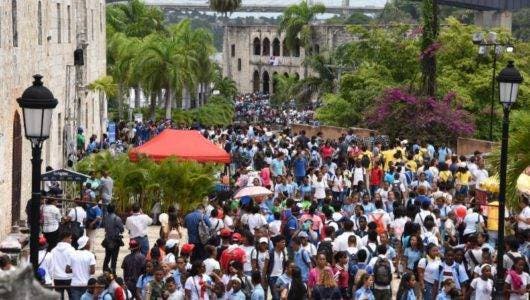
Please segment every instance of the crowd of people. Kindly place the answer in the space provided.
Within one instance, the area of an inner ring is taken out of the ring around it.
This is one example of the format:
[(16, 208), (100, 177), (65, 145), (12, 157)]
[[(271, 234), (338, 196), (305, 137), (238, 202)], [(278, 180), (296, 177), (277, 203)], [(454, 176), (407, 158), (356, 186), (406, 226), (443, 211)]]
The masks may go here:
[[(257, 117), (264, 124), (201, 129), (203, 135), (231, 155), (230, 172), (219, 174), (218, 183), (209, 200), (190, 212), (180, 212), (176, 206), (154, 218), (143, 213), (138, 203), (132, 204), (131, 215), (124, 219), (117, 215), (112, 200), (113, 180), (108, 173), (92, 173), (74, 207), (63, 214), (57, 206), (57, 197), (47, 197), (41, 209), (42, 236), (39, 240), (39, 277), (42, 283), (68, 295), (70, 299), (131, 299), (144, 300), (171, 299), (202, 300), (215, 299), (240, 300), (285, 299), (396, 299), (400, 300), (493, 299), (496, 260), (501, 260), (506, 271), (504, 291), (507, 300), (528, 299), (530, 288), (529, 262), (530, 250), (530, 208), (528, 195), (521, 195), (520, 206), (507, 209), (508, 233), (503, 246), (497, 243), (499, 213), (497, 200), (484, 201), (479, 195), (482, 182), (489, 177), (483, 154), (477, 151), (471, 156), (458, 155), (444, 143), (425, 141), (390, 140), (381, 136), (357, 137), (352, 130), (335, 139), (288, 130), (268, 131), (266, 125), (283, 113), (282, 122), (291, 122), (285, 112), (272, 110), (265, 95), (246, 95), (236, 100), (236, 113), (241, 117)], [(144, 132), (124, 126), (121, 130), (132, 143), (140, 142), (173, 125), (168, 121), (158, 124), (150, 124)], [(96, 276), (95, 231), (101, 227), (106, 233), (102, 245), (105, 250), (102, 276)], [(99, 144), (93, 136), (85, 149), (78, 136), (78, 150), (84, 154), (106, 149), (105, 136)], [(160, 236), (156, 241), (148, 241), (148, 227), (154, 223), (161, 223)], [(235, 198), (236, 192), (260, 186), (267, 192)], [(119, 250), (127, 243), (131, 252), (117, 265)], [(8, 259), (0, 256), (0, 269), (5, 272), (13, 268)], [(45, 195), (53, 194), (59, 188), (53, 183), (46, 183)], [(504, 257), (496, 257), (498, 247), (505, 247)], [(123, 239), (126, 230), (130, 239)]]

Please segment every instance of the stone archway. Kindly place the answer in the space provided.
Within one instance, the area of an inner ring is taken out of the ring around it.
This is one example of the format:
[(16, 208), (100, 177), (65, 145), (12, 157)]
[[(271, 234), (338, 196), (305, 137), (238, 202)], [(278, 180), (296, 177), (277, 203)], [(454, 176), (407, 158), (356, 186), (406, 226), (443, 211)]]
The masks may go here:
[(277, 38), (276, 37), (273, 41), (272, 46), (273, 50), (273, 54), (272, 55), (276, 57), (280, 56), (280, 51), (281, 47), (280, 44), (280, 40)]
[(18, 112), (15, 112), (13, 123), (13, 129), (12, 152), (12, 184), (11, 207), (11, 220), (12, 224), (16, 224), (20, 220), (21, 202), (21, 186), (22, 164), (22, 133), (20, 116)]
[(268, 72), (266, 71), (264, 71), (263, 74), (263, 93), (266, 94), (270, 94), (270, 77)]
[(258, 71), (256, 69), (253, 74), (253, 92), (259, 92), (260, 88), (260, 75)]
[(257, 37), (255, 37), (253, 43), (253, 54), (258, 56), (261, 55), (261, 42), (259, 38)]
[(270, 40), (266, 37), (265, 39), (264, 37), (263, 44), (262, 55), (265, 56), (269, 56), (270, 54), (270, 50), (271, 46), (270, 44)]

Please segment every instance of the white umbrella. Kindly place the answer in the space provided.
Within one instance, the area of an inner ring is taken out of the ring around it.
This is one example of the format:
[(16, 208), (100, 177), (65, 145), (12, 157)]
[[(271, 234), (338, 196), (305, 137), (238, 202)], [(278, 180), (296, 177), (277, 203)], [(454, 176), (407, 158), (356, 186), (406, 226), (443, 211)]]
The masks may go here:
[(260, 186), (251, 186), (249, 187), (245, 187), (239, 190), (234, 197), (235, 198), (240, 198), (246, 196), (254, 197), (255, 196), (263, 196), (272, 194), (272, 191), (264, 187)]

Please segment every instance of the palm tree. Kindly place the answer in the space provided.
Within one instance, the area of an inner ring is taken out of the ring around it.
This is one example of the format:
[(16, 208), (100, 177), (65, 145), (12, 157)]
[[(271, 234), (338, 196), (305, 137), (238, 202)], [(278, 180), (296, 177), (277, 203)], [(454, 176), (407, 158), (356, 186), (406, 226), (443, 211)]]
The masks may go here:
[(217, 75), (214, 81), (214, 89), (220, 92), (219, 93), (219, 94), (229, 99), (233, 99), (237, 94), (237, 87), (235, 81), (230, 78), (226, 77), (223, 77), (221, 73)]
[(164, 30), (164, 14), (159, 8), (146, 6), (143, 1), (137, 0), (130, 0), (125, 3), (118, 3), (107, 6), (106, 13), (107, 24), (112, 28), (118, 32), (121, 32), (131, 37), (144, 37), (152, 33)]
[(324, 5), (320, 4), (310, 5), (304, 0), (301, 3), (289, 6), (283, 13), (284, 14), (280, 17), (279, 32), (285, 32), (285, 40), (288, 48), (292, 50), (297, 46), (298, 35), (300, 38), (300, 43), (307, 53), (312, 51), (314, 43), (314, 30), (311, 23), (315, 20), (317, 15), (324, 13), (326, 9)]
[[(224, 21), (223, 48), (224, 60), (227, 61), (229, 60), (228, 41), (228, 16), (227, 18), (228, 13), (232, 13), (240, 7), (242, 2), (241, 0), (209, 0), (210, 6), (211, 9), (224, 15)], [(226, 70), (227, 74), (231, 77), (231, 64), (228, 64), (228, 70)]]
[(105, 109), (107, 105), (104, 100), (106, 95), (107, 99), (109, 97), (114, 97), (117, 92), (117, 84), (113, 80), (112, 76), (104, 76), (94, 81), (88, 85), (88, 89), (92, 91), (98, 92), (99, 101), (100, 125), (100, 137), (102, 133), (105, 125), (104, 120)]

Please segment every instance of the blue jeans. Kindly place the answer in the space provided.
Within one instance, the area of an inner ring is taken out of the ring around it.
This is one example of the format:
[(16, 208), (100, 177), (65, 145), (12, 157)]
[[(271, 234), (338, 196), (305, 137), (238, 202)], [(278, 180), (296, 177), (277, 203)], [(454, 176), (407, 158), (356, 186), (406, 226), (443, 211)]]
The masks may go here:
[(140, 252), (145, 256), (146, 256), (149, 250), (149, 243), (147, 235), (142, 237), (138, 237), (134, 238), (138, 243), (140, 246)]
[(493, 248), (497, 247), (498, 235), (498, 231), (488, 231), (489, 239), (488, 238), (488, 242)]
[(424, 282), (425, 287), (424, 290), (423, 299), (426, 300), (432, 300), (436, 299), (433, 297), (433, 291), (434, 285), (430, 283), (426, 282)]
[(70, 288), (71, 294), (71, 300), (80, 300), (82, 295), (86, 292), (87, 288), (85, 287), (72, 287)]
[(269, 278), (269, 287), (271, 291), (272, 299), (273, 300), (280, 300), (280, 296), (279, 291), (278, 291), (274, 289), (276, 281), (277, 281), (278, 277), (276, 276)]

